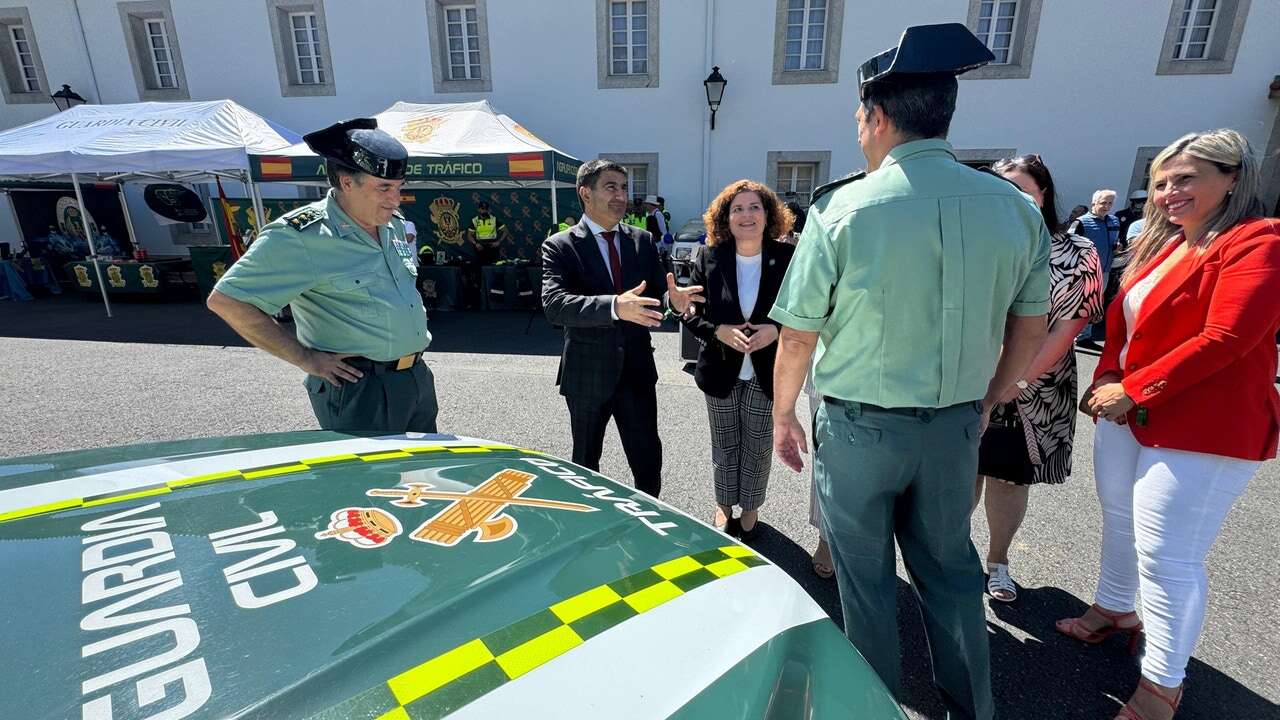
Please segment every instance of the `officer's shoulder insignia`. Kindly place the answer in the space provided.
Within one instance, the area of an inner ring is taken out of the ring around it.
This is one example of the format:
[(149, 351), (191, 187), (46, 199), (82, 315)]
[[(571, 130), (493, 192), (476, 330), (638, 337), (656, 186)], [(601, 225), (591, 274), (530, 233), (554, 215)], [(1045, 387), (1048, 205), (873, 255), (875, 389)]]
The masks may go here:
[(393, 210), (393, 216), (398, 218), (402, 220), (402, 221), (406, 219), (402, 212), (398, 209)]
[(848, 183), (863, 179), (867, 176), (866, 170), (861, 170), (820, 186), (813, 191), (811, 195), (810, 204), (816, 203), (820, 197), (833, 191), (837, 188)]
[(312, 206), (305, 206), (283, 215), (282, 220), (296, 230), (300, 231), (324, 218), (325, 214), (323, 210)]

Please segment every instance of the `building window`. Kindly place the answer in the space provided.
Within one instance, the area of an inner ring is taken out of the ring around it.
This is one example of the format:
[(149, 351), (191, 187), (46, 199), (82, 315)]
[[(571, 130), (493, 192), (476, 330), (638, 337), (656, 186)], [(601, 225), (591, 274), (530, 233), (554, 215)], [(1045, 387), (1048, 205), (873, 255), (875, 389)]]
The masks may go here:
[(628, 183), (628, 188), (629, 194), (633, 197), (642, 197), (649, 194), (648, 173), (648, 164), (629, 164), (623, 166), (626, 172)]
[(1155, 156), (1165, 148), (1162, 146), (1142, 146), (1137, 149), (1128, 190), (1124, 197), (1126, 198), (1136, 190), (1149, 190), (1151, 165)]
[(173, 89), (179, 87), (171, 49), (165, 27), (165, 20), (159, 20), (146, 20), (145, 25), (147, 45), (154, 75), (158, 88), (165, 89)]
[(830, 151), (780, 151), (767, 153), (766, 184), (774, 189), (784, 201), (795, 201), (803, 207), (808, 207), (812, 191), (829, 180)]
[(978, 25), (975, 35), (987, 45), (995, 56), (994, 64), (1009, 64), (1011, 55), (1018, 7), (1018, 0), (980, 0)]
[(1207, 59), (1208, 46), (1217, 12), (1217, 0), (1187, 0), (1179, 22), (1173, 55), (1174, 60), (1200, 60)]
[(826, 0), (788, 0), (785, 47), (784, 68), (789, 71), (800, 70), (822, 70), (824, 65), (823, 47), (825, 38), (826, 18)]
[(334, 70), (327, 34), (327, 26), (323, 3), (319, 0), (266, 0), (282, 96), (289, 97), (331, 96), (336, 94)]
[(781, 196), (798, 195), (807, 198), (814, 188), (814, 182), (818, 169), (817, 163), (778, 163), (778, 176), (775, 189)]
[(289, 15), (292, 31), (292, 44), (297, 71), (297, 83), (304, 85), (324, 84), (325, 80), (325, 72), (317, 21), (315, 13), (293, 13)]
[(1231, 74), (1252, 0), (1173, 0), (1156, 74)]
[(600, 155), (600, 159), (608, 159), (621, 164), (626, 173), (628, 182), (628, 196), (632, 198), (644, 196), (650, 194), (658, 194), (658, 153), (609, 153)]
[(449, 75), (451, 80), (475, 80), (481, 78), (478, 22), (475, 6), (445, 6), (447, 44), (449, 56)]
[(597, 0), (597, 37), (598, 87), (602, 89), (652, 87), (658, 87), (658, 0)]
[(432, 49), (431, 55), (434, 90), (439, 93), (458, 92), (488, 92), (492, 90), (488, 40), (486, 0), (463, 2), (456, 0), (426, 0), (429, 32)]
[(777, 0), (775, 30), (773, 84), (833, 83), (837, 82), (844, 0)]
[(647, 74), (647, 50), (648, 46), (647, 23), (647, 0), (628, 0), (622, 2), (614, 1), (610, 3), (610, 52), (611, 64), (610, 73), (616, 75)]
[(992, 63), (961, 75), (961, 79), (1025, 79), (1030, 77), (1039, 21), (1043, 0), (969, 0), (967, 26), (992, 52), (994, 59)]
[(27, 33), (26, 28), (18, 25), (11, 25), (9, 31), (18, 70), (20, 92), (39, 92), (41, 88), (36, 66)]
[(119, 10), (125, 31), (126, 43), (140, 99), (144, 101), (168, 101), (189, 99), (184, 73), (179, 39), (175, 27), (169, 0), (143, 0), (119, 3)]
[(26, 7), (6, 7), (0, 9), (0, 76), (4, 99), (7, 104), (43, 104), (52, 102), (47, 90), (48, 86), (37, 42)]

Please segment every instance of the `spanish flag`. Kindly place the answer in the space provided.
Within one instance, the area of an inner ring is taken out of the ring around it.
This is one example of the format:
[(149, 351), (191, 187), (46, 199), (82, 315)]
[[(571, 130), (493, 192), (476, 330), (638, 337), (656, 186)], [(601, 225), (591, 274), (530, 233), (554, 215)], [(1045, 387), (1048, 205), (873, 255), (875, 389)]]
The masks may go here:
[(545, 174), (542, 154), (538, 153), (508, 154), (509, 176), (519, 178), (543, 178)]
[(267, 180), (271, 180), (288, 179), (292, 177), (292, 165), (291, 158), (279, 156), (263, 156), (260, 160), (260, 174), (262, 179)]
[(219, 178), (215, 176), (222, 211), (230, 245), (233, 262), (245, 253), (244, 245), (239, 230), (235, 224), (234, 215)]

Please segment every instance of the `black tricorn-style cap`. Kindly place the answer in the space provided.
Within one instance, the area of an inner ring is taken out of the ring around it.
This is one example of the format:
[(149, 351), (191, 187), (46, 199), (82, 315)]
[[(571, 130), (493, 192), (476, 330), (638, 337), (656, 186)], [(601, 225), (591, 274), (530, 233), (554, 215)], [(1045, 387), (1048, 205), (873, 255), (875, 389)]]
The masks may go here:
[(390, 134), (377, 128), (377, 120), (370, 118), (357, 118), (340, 122), (323, 129), (309, 133), (302, 138), (308, 147), (319, 155), (347, 169), (372, 175), (379, 178), (396, 180), (405, 178), (408, 155), (406, 148)]
[(858, 71), (860, 97), (865, 97), (864, 89), (869, 82), (892, 82), (896, 76), (937, 74), (958, 75), (991, 62), (995, 55), (964, 24), (958, 23), (909, 26), (901, 37), (898, 46), (878, 54), (862, 64)]

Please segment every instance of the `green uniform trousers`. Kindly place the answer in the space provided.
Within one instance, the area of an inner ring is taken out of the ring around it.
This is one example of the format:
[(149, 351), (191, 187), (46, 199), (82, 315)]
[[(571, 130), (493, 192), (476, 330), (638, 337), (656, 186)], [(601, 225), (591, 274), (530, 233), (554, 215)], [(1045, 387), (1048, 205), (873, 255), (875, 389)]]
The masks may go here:
[(826, 400), (818, 411), (815, 459), (816, 484), (825, 533), (832, 551), (847, 636), (896, 696), (900, 688), (900, 654), (896, 606), (895, 538), (920, 604), (937, 686), (952, 718), (990, 719), (993, 715), (988, 642), (984, 611), (982, 567), (970, 538), (969, 518), (977, 468), (981, 403), (971, 402), (940, 409), (885, 409), (854, 402)]
[(304, 383), (317, 419), (322, 429), (343, 432), (379, 432), (396, 433), (409, 432), (436, 433), (438, 408), (433, 374), (421, 359), (410, 368), (400, 371), (387, 368), (385, 363), (375, 364), (350, 358), (346, 360), (364, 374), (357, 382), (346, 382), (336, 386), (318, 377), (308, 375)]

